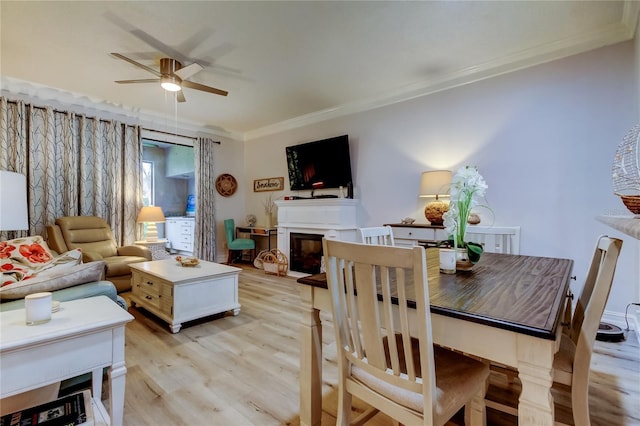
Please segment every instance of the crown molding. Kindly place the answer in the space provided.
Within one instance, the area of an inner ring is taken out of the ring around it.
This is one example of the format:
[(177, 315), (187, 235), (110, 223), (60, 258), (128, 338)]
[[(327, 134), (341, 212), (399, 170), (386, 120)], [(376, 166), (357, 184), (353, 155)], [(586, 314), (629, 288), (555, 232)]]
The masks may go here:
[(572, 37), (527, 49), (481, 64), (455, 71), (436, 80), (422, 81), (375, 97), (314, 112), (250, 131), (244, 133), (244, 140), (248, 141), (327, 120), (382, 107), (428, 95), (549, 62), (617, 43), (633, 39), (638, 21), (640, 10), (640, 1), (626, 1), (622, 18), (620, 22), (577, 37)]

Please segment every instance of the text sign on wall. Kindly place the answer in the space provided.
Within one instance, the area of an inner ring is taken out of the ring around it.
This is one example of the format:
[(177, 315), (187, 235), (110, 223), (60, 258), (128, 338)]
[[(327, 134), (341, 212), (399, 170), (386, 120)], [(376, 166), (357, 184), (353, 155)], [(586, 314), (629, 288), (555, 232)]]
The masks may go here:
[(284, 186), (284, 177), (275, 177), (271, 178), (259, 179), (254, 180), (254, 192), (273, 191), (283, 190)]

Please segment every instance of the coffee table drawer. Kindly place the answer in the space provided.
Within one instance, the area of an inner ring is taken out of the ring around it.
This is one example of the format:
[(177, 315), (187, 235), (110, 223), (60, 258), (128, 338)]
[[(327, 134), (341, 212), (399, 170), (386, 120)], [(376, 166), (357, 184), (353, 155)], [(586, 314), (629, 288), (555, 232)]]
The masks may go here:
[(133, 272), (132, 277), (132, 292), (139, 300), (143, 301), (145, 306), (150, 308), (154, 308), (169, 315), (172, 315), (172, 297), (173, 287), (171, 283), (165, 280), (142, 273), (137, 272)]
[(169, 285), (167, 286), (171, 286), (171, 283), (165, 280), (149, 275), (142, 273), (136, 272), (132, 272), (132, 290), (134, 293), (139, 292), (143, 292), (149, 295), (160, 295), (163, 287)]

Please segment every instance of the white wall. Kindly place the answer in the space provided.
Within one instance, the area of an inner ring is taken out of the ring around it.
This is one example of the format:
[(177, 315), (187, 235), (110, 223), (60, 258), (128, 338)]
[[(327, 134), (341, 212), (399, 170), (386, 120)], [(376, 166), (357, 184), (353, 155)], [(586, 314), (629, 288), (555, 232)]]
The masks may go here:
[[(235, 177), (238, 182), (238, 189), (235, 194), (227, 197), (223, 197), (216, 192), (215, 205), (216, 237), (216, 246), (217, 260), (220, 262), (226, 261), (227, 255), (225, 230), (224, 227), (224, 219), (233, 218), (237, 224), (243, 224), (247, 209), (245, 205), (246, 198), (245, 194), (253, 188), (251, 187), (246, 188), (244, 177), (245, 173), (244, 162), (244, 143), (234, 140), (218, 137), (213, 137), (213, 139), (221, 142), (215, 149), (214, 169), (216, 177), (224, 173), (228, 173)], [(215, 187), (215, 180), (209, 184)]]
[[(599, 214), (629, 214), (613, 192), (610, 173), (615, 148), (637, 119), (637, 98), (630, 88), (636, 85), (637, 43), (627, 42), (409, 101), (245, 142), (245, 156), (247, 212), (262, 213), (260, 202), (265, 193), (254, 194), (251, 189), (253, 179), (285, 175), (285, 187), (289, 189), (284, 146), (347, 133), (350, 139), (356, 198), (361, 200), (363, 211), (361, 227), (397, 221), (408, 215), (425, 222), (422, 210), (425, 202), (417, 197), (421, 171), (439, 168), (455, 169), (464, 164), (477, 165), (489, 185), (488, 200), (495, 214), (494, 222), (484, 212), (483, 224), (522, 226), (521, 253), (531, 255), (567, 257), (575, 260), (574, 272), (578, 278), (573, 290), (579, 292), (598, 235), (615, 232), (593, 219)], [(613, 313), (623, 313), (628, 302), (640, 300), (637, 272), (638, 245), (621, 236), (625, 242), (608, 308)], [(273, 194), (279, 197), (291, 193), (287, 190)]]

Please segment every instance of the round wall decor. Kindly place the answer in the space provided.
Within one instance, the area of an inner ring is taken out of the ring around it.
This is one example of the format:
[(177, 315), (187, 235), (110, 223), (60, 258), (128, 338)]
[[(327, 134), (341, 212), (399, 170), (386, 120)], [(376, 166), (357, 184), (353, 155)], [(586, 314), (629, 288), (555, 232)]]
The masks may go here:
[(221, 174), (216, 178), (215, 185), (217, 192), (221, 195), (225, 197), (231, 196), (236, 192), (237, 188), (237, 181), (232, 175), (228, 174)]

